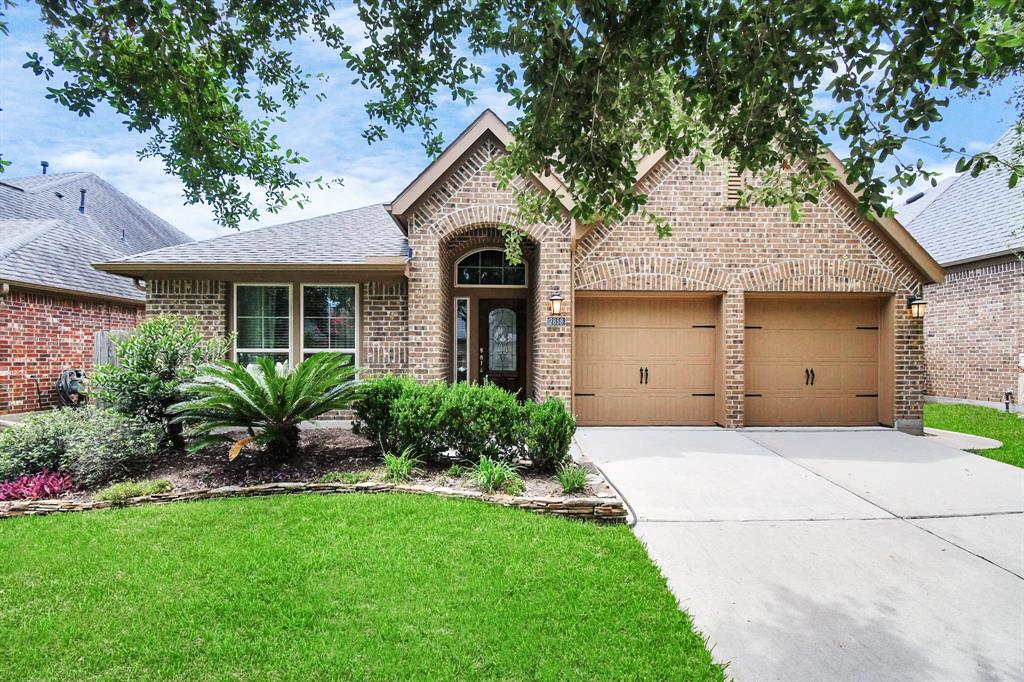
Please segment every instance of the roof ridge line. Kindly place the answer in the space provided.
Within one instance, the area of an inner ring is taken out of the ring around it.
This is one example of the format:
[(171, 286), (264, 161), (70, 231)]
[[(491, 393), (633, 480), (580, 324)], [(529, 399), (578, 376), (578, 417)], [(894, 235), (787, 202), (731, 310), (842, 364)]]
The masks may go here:
[(22, 235), (6, 245), (0, 247), (0, 260), (7, 258), (25, 246), (52, 229), (63, 220), (61, 219), (40, 219), (42, 220), (26, 221), (23, 222), (37, 222), (42, 224), (35, 228), (27, 231)]

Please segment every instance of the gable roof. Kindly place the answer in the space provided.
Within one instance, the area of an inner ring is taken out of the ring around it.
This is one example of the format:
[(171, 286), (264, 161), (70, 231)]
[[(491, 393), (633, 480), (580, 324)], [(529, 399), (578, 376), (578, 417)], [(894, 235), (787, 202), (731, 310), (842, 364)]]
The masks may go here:
[(355, 209), (226, 235), (138, 254), (124, 258), (97, 263), (96, 267), (108, 272), (138, 275), (147, 272), (197, 266), (325, 266), (404, 265), (408, 252), (407, 240), (395, 221), (381, 203)]
[[(941, 191), (934, 194), (925, 207), (909, 219), (908, 228), (937, 261), (947, 266), (1009, 254), (1015, 252), (1013, 234), (1024, 226), (1024, 189), (1008, 187), (1009, 169), (1001, 165), (993, 165), (976, 177), (964, 172), (957, 176)], [(1013, 128), (1005, 133), (989, 151), (1001, 159), (1009, 159), (1013, 156), (1014, 132)]]
[[(146, 295), (128, 279), (96, 271), (91, 266), (92, 261), (116, 259), (136, 252), (189, 241), (189, 237), (92, 173), (64, 173), (16, 178), (0, 177), (0, 280), (35, 288), (143, 302)], [(83, 188), (86, 192), (84, 213), (79, 210)]]
[[(390, 211), (399, 221), (404, 221), (407, 215), (420, 199), (426, 195), (457, 163), (459, 159), (487, 134), (494, 136), (505, 148), (513, 142), (512, 134), (505, 122), (490, 109), (486, 109), (426, 168), (387, 206)], [(575, 203), (559, 178), (552, 173), (534, 174), (535, 179), (548, 190), (553, 190), (566, 210), (570, 211)]]

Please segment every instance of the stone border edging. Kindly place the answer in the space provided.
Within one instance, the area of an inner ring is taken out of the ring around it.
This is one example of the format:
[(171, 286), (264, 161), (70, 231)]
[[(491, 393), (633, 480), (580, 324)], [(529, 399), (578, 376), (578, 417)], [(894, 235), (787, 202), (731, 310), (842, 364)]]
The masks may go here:
[(518, 508), (542, 514), (585, 519), (609, 523), (620, 523), (626, 520), (627, 512), (621, 500), (614, 498), (588, 497), (557, 499), (498, 495), (433, 486), (380, 483), (359, 483), (355, 484), (325, 483), (280, 482), (246, 487), (232, 486), (163, 493), (132, 498), (116, 503), (107, 501), (37, 500), (0, 503), (0, 519), (24, 516), (33, 516), (186, 501), (239, 497), (252, 497), (304, 493), (335, 494), (361, 493), (370, 494), (396, 492), (414, 494), (428, 494), (454, 498), (474, 499), (501, 506)]

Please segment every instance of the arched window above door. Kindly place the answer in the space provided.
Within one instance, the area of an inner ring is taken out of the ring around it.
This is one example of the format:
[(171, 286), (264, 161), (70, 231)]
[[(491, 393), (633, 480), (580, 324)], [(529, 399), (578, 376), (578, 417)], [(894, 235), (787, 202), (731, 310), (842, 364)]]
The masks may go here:
[(527, 285), (526, 267), (524, 262), (514, 266), (509, 263), (503, 250), (497, 249), (485, 249), (468, 254), (457, 263), (455, 270), (455, 285), (460, 286), (488, 286), (521, 287)]

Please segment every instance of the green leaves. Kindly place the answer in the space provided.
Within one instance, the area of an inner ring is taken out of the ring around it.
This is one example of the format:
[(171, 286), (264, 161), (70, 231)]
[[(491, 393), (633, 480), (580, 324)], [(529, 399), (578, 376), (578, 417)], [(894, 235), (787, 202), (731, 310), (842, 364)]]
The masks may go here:
[[(269, 212), (306, 199), (305, 190), (325, 183), (301, 179), (302, 154), (281, 148), (272, 130), (320, 78), (305, 71), (287, 48), (301, 36), (312, 36), (337, 54), (354, 76), (352, 83), (374, 92), (363, 137), (372, 144), (393, 129), (419, 128), (428, 154), (439, 154), (444, 142), (438, 130), (437, 109), (443, 99), (472, 104), (485, 80), (523, 114), (512, 126), (516, 141), (492, 166), (501, 186), (513, 188), (521, 215), (508, 232), (512, 244), (524, 225), (540, 220), (613, 221), (644, 209), (646, 196), (635, 186), (639, 159), (662, 148), (669, 158), (690, 158), (699, 166), (721, 157), (758, 179), (745, 201), (792, 207), (816, 198), (834, 171), (822, 155), (821, 139), (836, 133), (850, 149), (845, 165), (864, 213), (882, 214), (890, 204), (880, 164), (897, 160), (888, 182), (903, 187), (934, 176), (919, 160), (899, 157), (908, 144), (923, 142), (950, 153), (944, 140), (937, 143), (926, 136), (955, 92), (987, 92), (994, 83), (1019, 75), (1024, 56), (1024, 7), (1014, 0), (960, 3), (929, 0), (778, 0), (657, 3), (633, 0), (575, 3), (527, 0), (354, 0), (367, 40), (358, 50), (331, 19), (331, 0), (245, 0), (70, 3), (40, 0), (53, 65), (73, 76), (47, 97), (85, 116), (103, 101), (124, 116), (128, 127), (151, 135), (140, 155), (156, 157), (185, 184), (185, 201), (209, 203), (220, 223), (230, 226), (259, 217), (258, 202), (242, 186), (256, 185)], [(568, 217), (552, 191), (521, 182), (547, 171), (560, 176), (575, 201)], [(24, 66), (49, 79), (55, 72), (34, 52)], [(978, 173), (990, 162), (975, 156), (964, 170)], [(659, 235), (668, 234), (667, 225), (651, 220)]]

